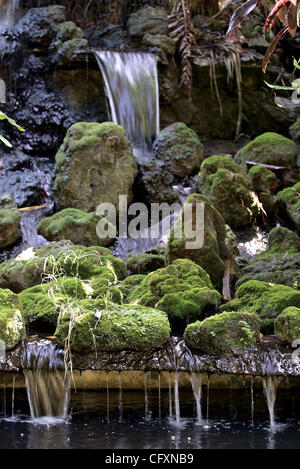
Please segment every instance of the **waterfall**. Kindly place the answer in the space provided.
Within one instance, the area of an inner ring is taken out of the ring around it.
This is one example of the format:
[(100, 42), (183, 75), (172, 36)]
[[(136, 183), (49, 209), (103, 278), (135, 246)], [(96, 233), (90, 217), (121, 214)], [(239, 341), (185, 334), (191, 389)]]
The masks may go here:
[(109, 102), (111, 114), (111, 118), (113, 122), (120, 125), (125, 129), (128, 138), (132, 144), (136, 154), (144, 154), (152, 151), (152, 143), (159, 133), (159, 97), (158, 82), (157, 61), (156, 56), (150, 53), (136, 52), (121, 52), (96, 50), (95, 54), (104, 79), (106, 94)]
[(16, 12), (19, 6), (19, 0), (0, 0), (0, 26), (10, 26), (14, 25)]
[(57, 348), (51, 341), (42, 340), (38, 342), (28, 343), (24, 349), (23, 360), (23, 370), (25, 378), (30, 411), (32, 419), (47, 417), (65, 419), (67, 415), (70, 392), (70, 375), (65, 373), (64, 366), (64, 354), (63, 350)]

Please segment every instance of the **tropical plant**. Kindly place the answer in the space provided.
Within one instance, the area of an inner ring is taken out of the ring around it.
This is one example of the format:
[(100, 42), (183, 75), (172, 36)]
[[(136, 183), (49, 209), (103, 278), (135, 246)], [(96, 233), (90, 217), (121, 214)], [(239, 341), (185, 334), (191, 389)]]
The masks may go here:
[[(0, 120), (7, 120), (11, 125), (15, 127), (20, 131), (24, 132), (26, 130), (19, 125), (11, 118), (10, 118), (5, 114), (1, 111), (0, 112)], [(12, 147), (12, 144), (4, 137), (0, 134), (0, 141), (2, 141), (6, 146), (11, 147)]]
[[(297, 29), (300, 25), (300, 0), (274, 0), (275, 4), (269, 13), (265, 22), (264, 28), (266, 32), (270, 31), (274, 26), (277, 20), (282, 24), (283, 28), (281, 28), (269, 46), (263, 59), (262, 68), (265, 73), (270, 59), (280, 40), (288, 33), (293, 37), (295, 36)], [(231, 18), (227, 32), (227, 37), (230, 37), (232, 31), (238, 27), (243, 22), (259, 3), (260, 0), (248, 0), (241, 5), (234, 13)], [(232, 0), (232, 4), (239, 3), (239, 0)]]

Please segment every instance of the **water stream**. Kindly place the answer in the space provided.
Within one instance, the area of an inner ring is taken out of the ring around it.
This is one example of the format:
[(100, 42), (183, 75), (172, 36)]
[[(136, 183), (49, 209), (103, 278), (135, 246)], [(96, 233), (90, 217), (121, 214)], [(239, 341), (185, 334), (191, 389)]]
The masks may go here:
[(159, 133), (159, 102), (157, 60), (155, 55), (149, 53), (137, 52), (123, 52), (96, 50), (95, 54), (104, 79), (105, 88), (110, 107), (111, 117), (113, 122), (120, 125), (125, 129), (128, 138), (134, 148), (135, 152), (144, 154), (151, 151), (153, 142)]
[(43, 340), (37, 342), (28, 343), (24, 349), (23, 360), (23, 370), (26, 383), (26, 387), (31, 417), (33, 419), (50, 418), (66, 419), (67, 417), (70, 392), (70, 376), (64, 370), (63, 350), (57, 348), (51, 341)]
[(19, 7), (20, 0), (0, 0), (0, 30), (2, 26), (3, 27), (9, 27), (14, 25), (16, 17), (16, 13)]

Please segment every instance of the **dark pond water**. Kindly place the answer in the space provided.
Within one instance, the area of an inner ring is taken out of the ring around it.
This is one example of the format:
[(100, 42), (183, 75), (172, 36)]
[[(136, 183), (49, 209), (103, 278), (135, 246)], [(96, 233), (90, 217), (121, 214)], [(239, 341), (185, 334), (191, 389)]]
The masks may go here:
[(300, 448), (300, 407), (299, 390), (282, 390), (278, 391), (276, 411), (278, 421), (274, 430), (270, 430), (267, 407), (261, 390), (254, 390), (254, 409), (251, 405), (251, 397), (248, 391), (209, 392), (209, 412), (207, 417), (207, 397), (204, 392), (202, 403), (203, 420), (201, 426), (197, 422), (193, 395), (189, 392), (180, 392), (180, 407), (181, 419), (179, 424), (175, 424), (175, 418), (169, 416), (169, 395), (163, 391), (160, 400), (157, 391), (151, 391), (147, 397), (145, 406), (145, 397), (143, 393), (131, 392), (124, 392), (121, 403), (119, 392), (109, 392), (109, 407), (106, 393), (91, 392), (87, 393), (79, 392), (71, 394), (70, 415), (67, 422), (44, 419), (35, 422), (30, 420), (28, 406), (25, 391), (21, 390), (16, 391), (13, 406), (10, 394), (11, 390), (6, 390), (5, 399), (2, 395), (2, 417), (0, 421), (0, 449), (15, 448), (60, 448), (109, 449), (175, 449), (278, 448)]

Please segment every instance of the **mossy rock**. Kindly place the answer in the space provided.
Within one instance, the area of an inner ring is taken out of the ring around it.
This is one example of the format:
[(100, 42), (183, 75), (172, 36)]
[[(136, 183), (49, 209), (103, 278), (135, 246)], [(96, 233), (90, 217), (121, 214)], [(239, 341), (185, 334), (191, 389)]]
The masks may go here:
[(222, 311), (233, 311), (255, 313), (262, 319), (262, 329), (264, 333), (273, 333), (274, 321), (284, 309), (290, 306), (300, 307), (300, 292), (290, 287), (283, 285), (270, 283), (254, 280), (250, 280), (239, 287), (236, 293), (236, 298), (221, 307)]
[(25, 323), (31, 330), (35, 330), (41, 332), (54, 332), (56, 328), (59, 315), (65, 309), (73, 302), (80, 299), (86, 299), (90, 291), (89, 283), (85, 283), (78, 278), (73, 278), (63, 277), (51, 282), (38, 285), (29, 288), (20, 293), (19, 297), (23, 307)]
[(292, 140), (296, 142), (298, 145), (300, 142), (300, 118), (298, 118), (289, 128), (289, 132)]
[(132, 187), (137, 174), (137, 167), (131, 146), (126, 137), (125, 131), (122, 127), (109, 122), (104, 123), (86, 122), (78, 122), (70, 127), (62, 144), (56, 156), (56, 178), (54, 184), (54, 188), (58, 209), (73, 207), (90, 212), (95, 211), (101, 203), (110, 203), (118, 207), (120, 195), (127, 195), (129, 204), (133, 197)]
[[(207, 198), (199, 194), (193, 194), (187, 198), (183, 208), (181, 214), (176, 221), (174, 226), (171, 230), (166, 251), (166, 260), (168, 264), (172, 263), (175, 259), (182, 259), (187, 258), (199, 265), (208, 273), (215, 287), (221, 288), (224, 271), (224, 262), (230, 254), (226, 240), (226, 230), (224, 220), (220, 214), (209, 202)], [(186, 234), (185, 224), (194, 229), (196, 234)], [(198, 223), (196, 223), (196, 212), (198, 205), (200, 209)], [(194, 243), (198, 239), (200, 243), (200, 248), (198, 243), (191, 248), (187, 243)], [(202, 207), (204, 211), (204, 219), (201, 219)], [(189, 203), (191, 211), (186, 208)], [(203, 229), (204, 231), (204, 240), (203, 237)]]
[[(131, 350), (140, 351), (148, 351), (162, 346), (170, 337), (170, 325), (166, 314), (158, 310), (141, 306), (108, 304), (104, 309), (102, 303), (95, 300), (83, 300), (78, 303), (82, 313), (75, 318), (73, 323), (70, 341), (71, 350), (78, 352), (113, 351)], [(62, 344), (68, 335), (69, 327), (69, 317), (66, 316), (58, 325), (55, 335)]]
[(223, 217), (225, 222), (233, 228), (240, 228), (250, 225), (258, 214), (258, 206), (257, 199), (252, 189), (252, 185), (251, 181), (244, 172), (230, 157), (214, 155), (208, 158), (202, 163), (199, 175), (199, 185), (200, 191), (204, 194)]
[(185, 124), (180, 122), (177, 122), (168, 127), (167, 127), (160, 132), (153, 146), (153, 151), (155, 158), (163, 162), (164, 165), (175, 178), (183, 178), (193, 173), (199, 169), (204, 157), (203, 147), (196, 133)]
[[(78, 244), (86, 246), (109, 246), (115, 240), (111, 238), (99, 238), (97, 232), (98, 222), (104, 218), (94, 212), (88, 213), (78, 209), (72, 208), (67, 208), (49, 217), (47, 217), (41, 220), (38, 225), (38, 233), (45, 237), (48, 241), (57, 241), (69, 239), (75, 244)], [(107, 224), (111, 226), (111, 230), (115, 229), (107, 220)]]
[(21, 235), (20, 226), (21, 216), (20, 212), (16, 209), (12, 208), (13, 209), (0, 208), (0, 249), (4, 248), (13, 244), (19, 239)]
[(165, 266), (165, 255), (147, 254), (130, 254), (127, 259), (127, 269), (133, 274), (140, 274), (144, 275), (156, 270)]
[(83, 36), (83, 32), (81, 28), (77, 27), (75, 23), (71, 21), (66, 21), (56, 26), (56, 35), (49, 47), (49, 50), (52, 64), (56, 66), (70, 66), (70, 63), (81, 61), (82, 54), (88, 53), (89, 48), (88, 41)]
[(263, 166), (254, 165), (250, 169), (248, 175), (251, 179), (253, 188), (256, 192), (269, 191), (267, 190), (274, 191), (280, 184), (280, 182), (276, 175), (269, 169)]
[(289, 307), (284, 309), (282, 313), (277, 317), (274, 323), (275, 335), (280, 341), (285, 342), (291, 344), (295, 340), (300, 339), (300, 308), (294, 307)]
[(130, 304), (138, 304), (157, 308), (168, 313), (170, 320), (177, 324), (178, 319), (186, 323), (201, 317), (208, 311), (215, 311), (221, 301), (221, 295), (214, 289), (209, 276), (200, 266), (187, 259), (177, 259), (170, 265), (151, 273), (145, 277), (137, 288), (133, 291), (128, 300)]
[(234, 312), (224, 312), (226, 313), (217, 314), (206, 319), (202, 322), (198, 321), (187, 326), (184, 334), (184, 338), (188, 346), (207, 354), (214, 354), (218, 355), (230, 353), (234, 354), (251, 346), (257, 342), (260, 332), (260, 325), (261, 321), (257, 315), (252, 313)]
[(113, 256), (110, 250), (104, 247), (95, 246), (89, 247), (74, 245), (70, 242), (63, 241), (59, 242), (48, 243), (37, 249), (29, 249), (16, 258), (0, 264), (0, 288), (8, 288), (17, 293), (42, 282), (42, 278), (54, 272), (59, 276), (79, 277), (84, 280), (90, 279), (99, 275), (103, 275), (109, 278), (113, 277), (116, 282), (125, 278), (127, 274), (127, 270), (124, 261)]
[(298, 230), (300, 230), (300, 181), (291, 187), (289, 187), (281, 191), (277, 195), (277, 199), (284, 208), (286, 210), (287, 214)]
[(9, 350), (16, 346), (25, 336), (25, 326), (24, 322), (22, 306), (18, 297), (18, 296), (11, 291), (7, 289), (0, 289), (0, 339), (4, 344), (6, 350)]
[(235, 161), (240, 164), (246, 167), (246, 161), (256, 162), (266, 164), (280, 166), (284, 166), (292, 168), (296, 167), (297, 155), (297, 148), (295, 142), (279, 134), (272, 132), (267, 132), (259, 136), (239, 150), (235, 157)]
[(142, 281), (145, 277), (145, 275), (139, 274), (134, 274), (136, 275), (131, 275), (118, 284), (117, 289), (118, 287), (121, 292), (123, 297), (123, 300), (126, 304), (128, 299), (135, 289), (140, 285)]
[(275, 227), (269, 233), (267, 249), (255, 257), (252, 262), (243, 267), (237, 282), (238, 286), (250, 280), (259, 280), (271, 283), (287, 285), (296, 289), (300, 289), (300, 239), (295, 233), (288, 229), (283, 227)]

